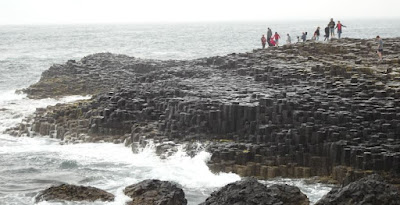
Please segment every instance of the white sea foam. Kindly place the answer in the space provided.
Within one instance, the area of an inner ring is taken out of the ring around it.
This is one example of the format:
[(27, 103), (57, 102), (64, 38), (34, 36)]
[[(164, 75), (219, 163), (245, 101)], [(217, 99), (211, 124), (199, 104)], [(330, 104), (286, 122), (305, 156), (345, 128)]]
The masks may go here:
[(89, 96), (70, 96), (59, 99), (54, 99), (50, 98), (37, 100), (27, 98), (25, 94), (16, 94), (15, 91), (7, 91), (0, 93), (0, 132), (2, 132), (6, 129), (15, 126), (23, 120), (26, 117), (32, 114), (37, 109), (35, 108), (45, 107), (49, 105), (54, 105), (58, 103), (64, 103), (73, 102), (77, 100), (88, 99), (91, 97)]
[[(238, 175), (230, 173), (213, 174), (208, 168), (206, 164), (207, 160), (209, 160), (210, 154), (204, 151), (199, 152), (196, 156), (192, 158), (187, 155), (181, 147), (176, 153), (166, 159), (161, 159), (155, 153), (155, 147), (151, 142), (139, 154), (133, 154), (130, 149), (119, 144), (99, 143), (60, 145), (57, 140), (45, 138), (12, 138), (1, 136), (0, 140), (8, 139), (10, 141), (9, 146), (1, 147), (0, 156), (3, 152), (14, 156), (25, 155), (36, 156), (31, 159), (59, 164), (68, 161), (76, 162), (77, 165), (72, 167), (70, 171), (77, 172), (79, 176), (70, 176), (60, 173), (57, 175), (48, 176), (48, 179), (62, 177), (61, 182), (94, 186), (111, 192), (117, 196), (116, 201), (111, 203), (99, 202), (95, 204), (108, 204), (112, 205), (123, 204), (129, 199), (122, 193), (122, 189), (127, 186), (141, 181), (147, 179), (157, 179), (175, 182), (181, 185), (185, 191), (189, 200), (189, 204), (197, 204), (206, 198), (212, 191), (229, 183), (240, 180)], [(265, 182), (268, 184), (283, 183), (297, 186), (308, 196), (313, 204), (332, 188), (323, 184), (307, 184), (302, 180), (278, 179)], [(90, 178), (94, 176), (94, 180), (82, 183), (82, 178)], [(57, 172), (56, 167), (50, 168), (52, 172)], [(54, 203), (43, 202), (41, 205), (48, 204), (58, 204)]]
[(286, 184), (294, 186), (299, 187), (300, 190), (307, 195), (309, 199), (311, 204), (315, 204), (321, 197), (325, 195), (331, 190), (333, 186), (319, 183), (308, 183), (303, 179), (292, 179), (282, 178), (278, 178), (273, 180), (261, 181), (264, 183), (269, 186), (269, 185), (276, 184)]
[[(163, 160), (155, 154), (155, 148), (150, 144), (141, 152), (134, 155), (130, 149), (119, 144), (101, 143), (74, 144), (68, 145), (61, 145), (55, 140), (44, 138), (31, 138), (23, 137), (10, 139), (3, 135), (0, 140), (10, 140), (1, 147), (0, 154), (5, 154), (13, 156), (28, 155), (37, 157), (31, 158), (32, 159), (41, 161), (58, 163), (68, 161), (76, 162), (77, 166), (71, 169), (86, 170), (91, 173), (83, 178), (94, 177), (99, 177), (101, 180), (95, 180), (84, 184), (95, 186), (113, 192), (117, 197), (117, 201), (110, 204), (124, 204), (119, 202), (127, 200), (121, 191), (122, 188), (146, 179), (157, 179), (175, 182), (181, 185), (185, 191), (197, 192), (204, 198), (213, 190), (240, 179), (238, 175), (230, 173), (214, 174), (207, 168), (206, 161), (211, 157), (209, 153), (202, 151), (193, 158), (187, 156), (184, 150), (180, 149), (173, 155)], [(70, 183), (79, 183), (80, 177), (66, 176), (69, 178), (61, 179), (56, 179)], [(120, 174), (116, 177), (104, 176), (102, 173), (106, 171), (109, 175)], [(67, 177), (59, 173), (59, 175), (50, 176), (47, 178), (58, 177)]]

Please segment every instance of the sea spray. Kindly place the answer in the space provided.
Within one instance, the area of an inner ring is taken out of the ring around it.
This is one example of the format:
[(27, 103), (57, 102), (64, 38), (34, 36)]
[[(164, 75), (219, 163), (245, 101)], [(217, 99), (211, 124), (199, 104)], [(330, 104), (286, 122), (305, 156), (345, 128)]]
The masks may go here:
[(43, 108), (50, 105), (54, 105), (58, 103), (68, 103), (73, 102), (79, 100), (90, 99), (92, 96), (70, 96), (59, 99), (54, 99), (50, 98), (37, 100), (35, 99), (31, 99), (27, 98), (25, 94), (17, 94), (13, 91), (8, 91), (0, 93), (0, 132), (2, 132), (8, 128), (13, 127), (20, 123), (27, 117), (33, 114), (34, 111), (38, 108)]
[[(210, 156), (209, 152), (201, 151), (193, 157), (188, 156), (183, 146), (179, 146), (178, 151), (165, 159), (161, 159), (155, 152), (156, 145), (151, 141), (136, 154), (132, 153), (130, 149), (121, 144), (101, 143), (93, 143), (60, 145), (57, 140), (46, 138), (29, 138), (25, 137), (15, 138), (2, 135), (0, 141), (8, 140), (7, 150), (2, 148), (0, 154), (8, 156), (12, 159), (19, 158), (20, 169), (26, 169), (25, 163), (31, 167), (38, 167), (38, 172), (19, 174), (20, 177), (26, 178), (26, 184), (20, 184), (28, 188), (26, 200), (30, 200), (33, 194), (51, 185), (63, 182), (96, 187), (109, 191), (117, 196), (117, 200), (121, 202), (126, 199), (121, 190), (127, 186), (148, 179), (157, 179), (175, 182), (181, 185), (190, 204), (197, 204), (205, 200), (211, 192), (229, 183), (241, 179), (235, 174), (227, 173), (215, 174), (211, 173), (206, 164)], [(298, 186), (314, 201), (319, 198), (331, 188), (320, 184), (313, 188), (314, 185), (305, 184), (300, 180), (277, 180), (278, 183), (291, 183)], [(77, 165), (71, 166), (67, 169), (61, 165), (75, 161)], [(16, 180), (8, 179), (13, 183), (20, 183)], [(12, 193), (8, 197), (17, 196)], [(267, 182), (274, 183), (275, 179)], [(46, 163), (46, 167), (40, 167)], [(32, 183), (36, 186), (31, 187)]]

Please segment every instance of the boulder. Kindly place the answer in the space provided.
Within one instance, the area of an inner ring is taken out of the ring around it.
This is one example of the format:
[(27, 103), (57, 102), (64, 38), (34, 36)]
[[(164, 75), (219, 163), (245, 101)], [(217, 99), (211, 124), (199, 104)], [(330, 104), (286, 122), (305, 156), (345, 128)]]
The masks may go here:
[(378, 175), (371, 175), (351, 183), (341, 188), (336, 188), (332, 190), (315, 204), (318, 205), (345, 205), (349, 204), (354, 205), (362, 205), (366, 204), (371, 205), (396, 205), (400, 204), (400, 195), (396, 187), (387, 183)]
[(225, 186), (219, 190), (212, 193), (210, 197), (206, 199), (206, 201), (199, 205), (282, 205), (286, 204), (293, 205), (304, 205), (309, 204), (308, 199), (297, 187), (293, 187), (288, 185), (275, 185), (269, 188), (263, 184), (258, 182), (256, 178), (244, 178), (246, 179), (229, 184)]
[(99, 201), (114, 201), (115, 196), (112, 194), (100, 189), (94, 187), (76, 186), (78, 185), (61, 184), (63, 185), (55, 186), (51, 187), (39, 193), (35, 198), (36, 203), (43, 201)]
[(132, 201), (128, 202), (127, 205), (186, 205), (187, 203), (183, 190), (177, 186), (177, 185), (167, 181), (153, 180), (145, 180), (141, 182), (127, 187), (124, 190), (124, 194), (132, 198)]
[(269, 186), (268, 189), (269, 193), (273, 196), (277, 198), (281, 201), (282, 201), (284, 205), (306, 205), (310, 204), (310, 202), (307, 196), (303, 193), (302, 193), (298, 187), (288, 185), (284, 184), (274, 184), (276, 185)]

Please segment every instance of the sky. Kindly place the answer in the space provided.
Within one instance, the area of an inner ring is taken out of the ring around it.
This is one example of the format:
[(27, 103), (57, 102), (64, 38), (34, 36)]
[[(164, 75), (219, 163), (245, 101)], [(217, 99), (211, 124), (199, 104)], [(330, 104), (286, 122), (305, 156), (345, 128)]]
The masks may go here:
[(330, 19), (331, 17), (343, 19), (353, 19), (366, 18), (370, 19), (379, 18), (400, 18), (400, 0), (333, 0), (329, 1), (325, 0), (0, 0), (0, 25), (11, 24), (50, 24), (103, 23), (133, 23), (194, 22), (242, 21), (269, 21), (292, 20), (313, 20)]

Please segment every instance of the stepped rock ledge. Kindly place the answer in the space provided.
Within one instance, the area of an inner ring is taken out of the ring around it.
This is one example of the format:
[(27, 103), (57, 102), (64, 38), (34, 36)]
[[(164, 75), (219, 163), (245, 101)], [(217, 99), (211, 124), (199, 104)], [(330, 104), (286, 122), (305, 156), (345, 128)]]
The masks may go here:
[(263, 180), (276, 177), (307, 178), (317, 176), (330, 182), (337, 182), (345, 185), (373, 173), (381, 174), (389, 184), (400, 185), (400, 38), (385, 39), (384, 61), (378, 63), (375, 51), (377, 43), (372, 39), (345, 39), (326, 43), (308, 42), (294, 45), (255, 50), (251, 52), (191, 60), (147, 60), (121, 55), (102, 53), (87, 56), (78, 61), (70, 60), (64, 64), (52, 66), (43, 73), (40, 81), (23, 90), (30, 98), (61, 97), (71, 95), (93, 95), (91, 99), (69, 104), (60, 104), (37, 110), (34, 115), (6, 132), (18, 136), (46, 135), (60, 139), (65, 143), (96, 142), (124, 143), (136, 151), (150, 139), (155, 140), (160, 155), (171, 152), (178, 143), (188, 143), (188, 150), (195, 150), (193, 142), (202, 141), (212, 156), (208, 164), (213, 172), (233, 172), (243, 176), (253, 176)]

